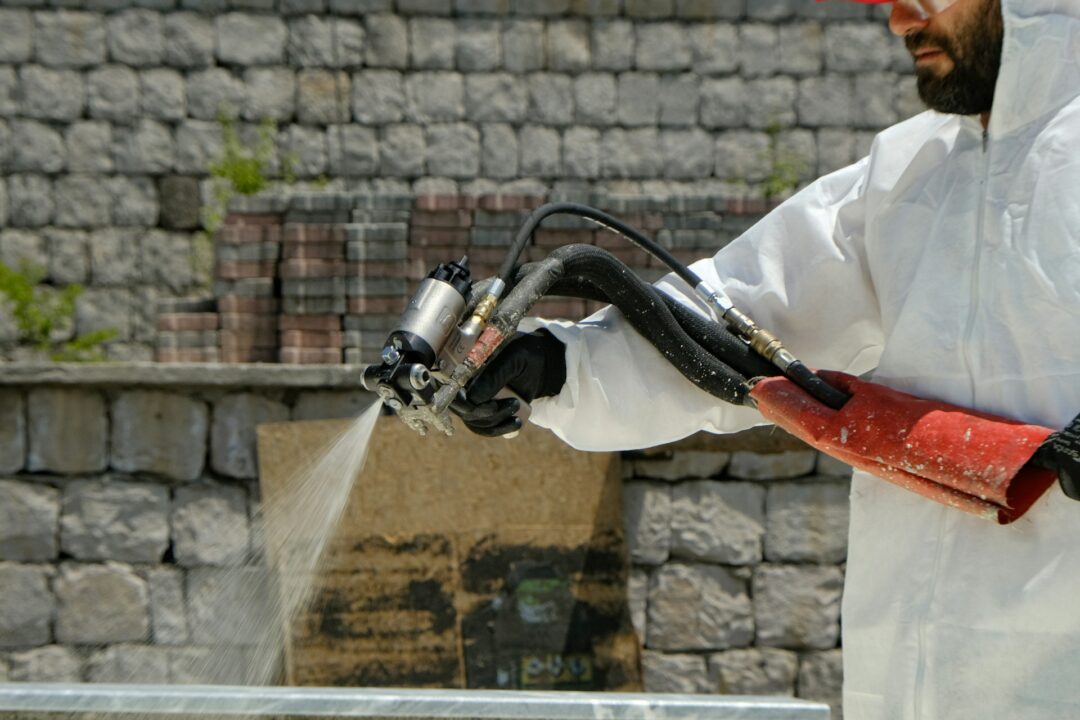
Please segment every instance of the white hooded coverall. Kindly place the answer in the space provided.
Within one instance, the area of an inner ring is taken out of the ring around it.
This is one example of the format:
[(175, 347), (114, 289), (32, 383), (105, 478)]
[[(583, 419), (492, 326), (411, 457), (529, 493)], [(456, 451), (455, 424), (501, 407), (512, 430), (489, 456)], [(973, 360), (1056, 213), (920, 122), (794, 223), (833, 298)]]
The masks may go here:
[[(922, 113), (879, 134), (867, 159), (814, 182), (694, 271), (725, 288), (738, 306), (774, 332), (808, 365), (860, 373), (876, 366), (875, 381), (906, 392), (1060, 429), (1080, 412), (1080, 0), (1003, 0), (1005, 25), (1003, 60), (988, 132), (975, 117)], [(1080, 720), (1080, 503), (1067, 499), (1056, 485), (1019, 522), (1003, 527), (950, 509), (858, 472), (852, 484), (849, 555), (842, 617), (845, 670), (844, 713), (849, 720)], [(536, 401), (531, 418), (580, 449), (607, 450), (647, 447), (699, 431), (728, 432), (763, 422), (755, 411), (723, 404), (688, 383), (610, 308), (579, 324), (545, 323), (567, 346), (567, 383), (559, 396)], [(660, 284), (692, 306), (698, 303), (683, 284), (669, 279)]]

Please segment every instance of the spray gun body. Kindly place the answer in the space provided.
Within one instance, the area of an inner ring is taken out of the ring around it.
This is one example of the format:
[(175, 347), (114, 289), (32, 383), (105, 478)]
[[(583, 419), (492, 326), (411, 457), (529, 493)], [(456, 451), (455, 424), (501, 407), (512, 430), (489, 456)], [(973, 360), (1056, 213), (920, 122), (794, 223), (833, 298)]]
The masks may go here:
[(363, 378), (364, 387), (374, 392), (412, 428), (424, 435), (432, 427), (448, 434), (452, 433), (449, 414), (445, 408), (440, 409), (433, 403), (438, 385), (445, 382), (460, 361), (460, 347), (472, 345), (461, 336), (468, 295), (472, 285), (467, 259), (439, 265), (423, 280), (408, 305), (397, 327), (389, 335), (381, 357), (382, 363), (366, 368)]

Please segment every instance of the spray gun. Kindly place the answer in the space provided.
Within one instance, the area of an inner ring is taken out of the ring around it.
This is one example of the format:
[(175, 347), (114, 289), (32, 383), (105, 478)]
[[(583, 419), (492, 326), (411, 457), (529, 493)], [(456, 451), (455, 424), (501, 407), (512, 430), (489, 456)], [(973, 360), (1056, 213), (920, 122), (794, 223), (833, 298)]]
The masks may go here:
[[(723, 400), (737, 404), (754, 404), (749, 392), (754, 378), (784, 374), (831, 406), (840, 406), (847, 398), (815, 376), (774, 338), (736, 308), (721, 290), (711, 288), (658, 244), (628, 225), (596, 209), (570, 203), (553, 203), (537, 209), (520, 229), (496, 278), (473, 283), (467, 259), (440, 264), (428, 274), (412, 297), (396, 329), (389, 334), (379, 364), (368, 366), (363, 375), (363, 387), (376, 393), (410, 427), (423, 435), (433, 429), (452, 435), (450, 404), (463, 400), (468, 383), (515, 333), (519, 324), (533, 304), (546, 295), (578, 297), (616, 305), (636, 329), (694, 384)], [(560, 213), (578, 215), (618, 234), (666, 262), (705, 303), (713, 318), (704, 318), (640, 279), (610, 253), (591, 245), (569, 245), (557, 249), (542, 261), (519, 266), (517, 260), (543, 218)]]

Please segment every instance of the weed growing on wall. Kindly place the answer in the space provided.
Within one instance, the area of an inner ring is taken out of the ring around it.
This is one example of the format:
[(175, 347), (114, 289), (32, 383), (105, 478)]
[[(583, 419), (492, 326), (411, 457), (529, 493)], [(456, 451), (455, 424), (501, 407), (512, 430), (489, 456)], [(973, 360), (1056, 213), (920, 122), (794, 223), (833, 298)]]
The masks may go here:
[(14, 270), (0, 261), (0, 294), (8, 300), (19, 334), (19, 343), (48, 354), (53, 361), (72, 362), (87, 362), (104, 360), (100, 346), (118, 333), (113, 329), (104, 329), (82, 334), (67, 340), (60, 339), (74, 323), (75, 303), (84, 290), (78, 283), (58, 288), (40, 284), (46, 275), (44, 269), (27, 262), (22, 263), (19, 270)]
[(254, 195), (268, 188), (276, 165), (280, 163), (280, 177), (288, 184), (295, 182), (295, 155), (290, 153), (279, 157), (275, 143), (277, 124), (268, 118), (259, 124), (254, 144), (249, 147), (240, 139), (233, 113), (223, 109), (217, 117), (222, 133), (223, 147), (221, 156), (208, 167), (213, 180), (211, 202), (204, 214), (204, 225), (208, 233), (213, 233), (223, 221), (230, 201), (234, 195)]
[(769, 140), (769, 147), (767, 160), (769, 171), (766, 177), (762, 181), (760, 186), (762, 193), (766, 200), (772, 200), (794, 190), (798, 187), (800, 178), (807, 168), (807, 164), (804, 159), (792, 151), (780, 146), (779, 137), (782, 129), (778, 123), (773, 123), (766, 130)]

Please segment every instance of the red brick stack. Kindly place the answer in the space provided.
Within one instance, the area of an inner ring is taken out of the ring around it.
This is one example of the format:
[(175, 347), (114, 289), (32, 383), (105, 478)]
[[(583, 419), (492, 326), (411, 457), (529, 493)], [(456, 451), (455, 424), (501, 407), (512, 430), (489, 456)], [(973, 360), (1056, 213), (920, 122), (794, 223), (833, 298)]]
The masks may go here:
[(216, 304), (213, 298), (181, 298), (158, 301), (157, 310), (157, 336), (155, 358), (157, 362), (218, 362), (220, 358), (219, 315), (215, 310)]
[(279, 362), (290, 364), (337, 364), (342, 362), (343, 336), (341, 318), (345, 311), (345, 286), (349, 271), (345, 257), (345, 233), (343, 225), (335, 223), (307, 223), (292, 215), (284, 230), (283, 258), (280, 269), (283, 308), (277, 324), (280, 334)]
[(277, 316), (279, 305), (277, 294), (277, 279), (282, 237), (282, 215), (278, 213), (231, 213), (215, 239), (215, 293), (221, 318), (221, 361), (228, 363), (277, 362)]

